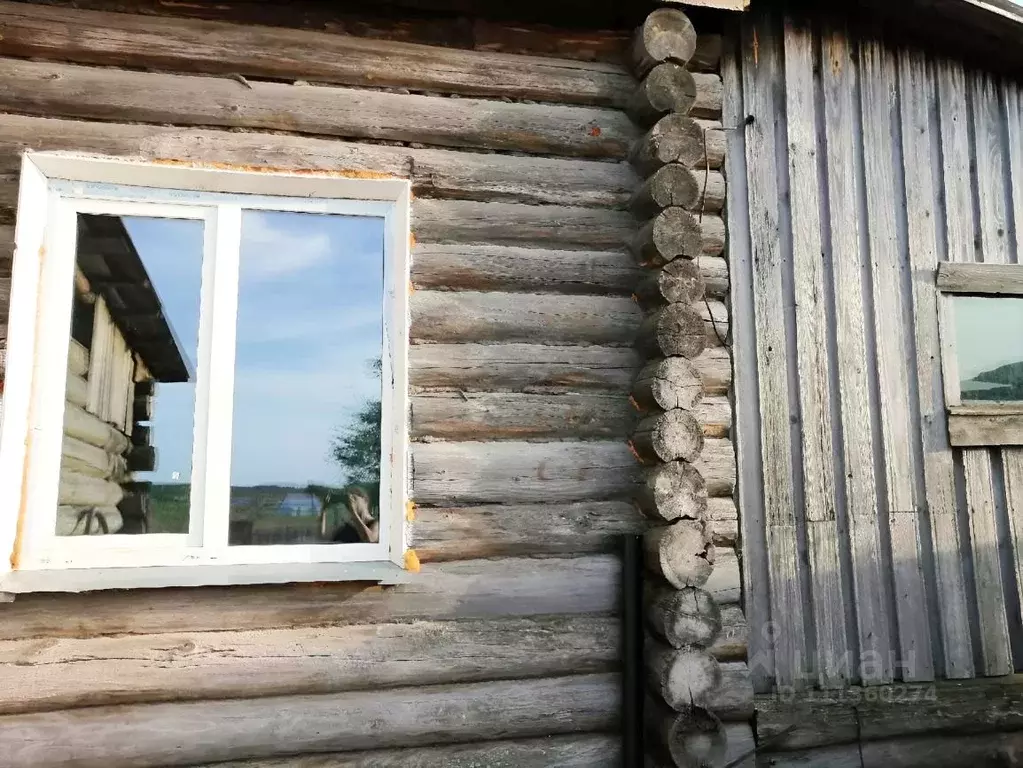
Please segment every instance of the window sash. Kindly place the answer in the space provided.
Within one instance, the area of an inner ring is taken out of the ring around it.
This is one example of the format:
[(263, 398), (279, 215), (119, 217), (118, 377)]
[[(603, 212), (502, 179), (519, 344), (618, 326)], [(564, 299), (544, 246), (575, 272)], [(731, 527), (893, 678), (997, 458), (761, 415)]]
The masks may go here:
[[(368, 186), (345, 179), (285, 175), (269, 180), (269, 174), (240, 174), (137, 164), (69, 157), (67, 178), (46, 180), (27, 158), (16, 238), (20, 248), (41, 239), (42, 267), (33, 279), (31, 259), (16, 263), (15, 292), (26, 295), (11, 331), (14, 368), (23, 372), (8, 396), (2, 440), (5, 456), (0, 458), (0, 479), (15, 476), (18, 465), (24, 468), (24, 492), (7, 495), (6, 502), (17, 500), (15, 517), (0, 510), (6, 540), (19, 549), (19, 569), (167, 568), (226, 566), (391, 562), (402, 565), (405, 546), (404, 506), (408, 488), (407, 442), (408, 232), (408, 182), (393, 180), (384, 188), (376, 179)], [(270, 210), (384, 217), (385, 221), (383, 318), (380, 531), (379, 544), (229, 546), (231, 434), (232, 430), (242, 210)], [(59, 537), (54, 534), (65, 394), (64, 387), (76, 252), (77, 213), (153, 216), (203, 220), (204, 236), (189, 534), (112, 535), (91, 537)], [(312, 199), (241, 193), (240, 188), (311, 193), (321, 190), (378, 194), (385, 199)], [(25, 334), (27, 313), (39, 313), (32, 343), (15, 341), (14, 334)], [(126, 173), (150, 184), (174, 182), (183, 188), (124, 186)], [(22, 425), (28, 448), (20, 457), (8, 451)], [(21, 214), (44, 199), (43, 216)], [(9, 529), (19, 516), (21, 527), (13, 538)], [(282, 580), (304, 580), (290, 571)], [(23, 370), (29, 356), (35, 371)], [(51, 153), (45, 153), (44, 164), (52, 166)], [(251, 575), (239, 579), (253, 584)]]

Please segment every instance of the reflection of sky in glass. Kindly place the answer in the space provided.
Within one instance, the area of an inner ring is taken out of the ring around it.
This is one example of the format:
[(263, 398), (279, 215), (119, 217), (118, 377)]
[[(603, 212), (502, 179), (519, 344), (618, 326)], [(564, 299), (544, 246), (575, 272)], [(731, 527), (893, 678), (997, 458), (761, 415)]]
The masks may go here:
[[(1023, 380), (1023, 299), (964, 296), (953, 297), (956, 334), (955, 349), (964, 399), (1007, 400), (1021, 399), (1021, 392), (1017, 391)], [(1002, 368), (1010, 364), (1021, 364), (1010, 368)], [(983, 381), (974, 380), (979, 376)]]
[[(192, 370), (196, 370), (203, 249), (203, 222), (195, 220), (162, 219), (143, 217), (122, 217), (123, 222), (134, 244), (179, 344), (180, 350)], [(191, 475), (191, 467), (195, 381), (178, 383), (157, 383), (153, 410), (152, 439), (158, 453), (156, 472), (138, 474), (138, 479), (157, 483), (188, 482)]]
[(273, 212), (249, 211), (243, 212), (236, 362), (235, 403), (231, 481), (233, 486), (268, 484), (303, 486), (308, 483), (339, 484), (343, 480), (341, 468), (328, 457), (332, 437), (367, 400), (380, 398), (380, 382), (367, 363), (380, 358), (382, 341), (383, 220), (378, 218)]

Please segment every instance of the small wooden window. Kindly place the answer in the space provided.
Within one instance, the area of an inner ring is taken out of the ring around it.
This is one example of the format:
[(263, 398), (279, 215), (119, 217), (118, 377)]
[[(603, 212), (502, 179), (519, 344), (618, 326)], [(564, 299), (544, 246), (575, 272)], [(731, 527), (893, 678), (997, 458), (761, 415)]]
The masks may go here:
[(940, 293), (942, 364), (951, 445), (959, 447), (997, 445), (1023, 445), (1023, 265), (943, 263), (938, 268), (937, 285)]
[(405, 180), (230, 171), (52, 153), (25, 153), (19, 202), (0, 456), (0, 592), (154, 586), (339, 580), (394, 580), (404, 568), (407, 485), (407, 389), (409, 186)]

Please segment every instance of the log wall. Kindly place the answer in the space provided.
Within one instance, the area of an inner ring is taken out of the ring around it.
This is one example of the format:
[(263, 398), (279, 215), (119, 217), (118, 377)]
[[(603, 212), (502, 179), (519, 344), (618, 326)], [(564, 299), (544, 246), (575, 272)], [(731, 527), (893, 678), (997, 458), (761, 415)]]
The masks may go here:
[[(641, 225), (628, 206), (641, 178), (626, 156), (644, 133), (626, 113), (638, 85), (625, 63), (631, 30), (571, 33), (473, 24), (475, 44), (423, 46), (387, 38), (424, 39), (412, 24), (370, 29), (341, 14), (310, 29), (269, 29), (218, 3), (214, 21), (0, 2), (0, 251), (10, 254), (19, 153), (26, 148), (73, 150), (241, 167), (383, 172), (411, 179), (414, 191), (411, 378), (415, 516), (410, 533), (423, 568), (408, 585), (387, 588), (348, 584), (24, 596), (0, 609), (0, 677), (13, 682), (0, 704), (0, 748), (20, 766), (313, 765), (322, 752), (333, 765), (616, 765), (618, 761), (618, 564), (614, 536), (646, 527), (632, 503), (642, 474), (627, 441), (639, 417), (627, 402), (642, 359), (633, 348), (644, 313), (632, 296), (641, 274), (634, 252)], [(718, 333), (727, 333), (727, 269), (722, 256), (719, 40), (709, 35), (692, 55), (692, 130), (705, 137), (685, 160), (709, 181), (684, 202), (708, 221), (699, 264), (710, 290), (691, 323), (707, 348), (691, 362), (708, 396), (700, 407), (705, 448), (697, 463), (709, 489), (708, 531), (726, 553), (737, 535), (729, 409), (730, 363)], [(746, 627), (737, 603), (737, 561), (709, 589), (722, 601), (721, 632), (707, 652), (723, 669), (745, 659)], [(10, 261), (0, 258), (0, 304), (6, 305)], [(195, 11), (192, 5), (149, 4), (146, 12)], [(281, 25), (323, 14), (322, 6), (304, 16), (290, 8)], [(648, 152), (670, 151), (656, 140)]]
[(726, 124), (741, 126), (730, 146), (728, 168), (736, 369), (736, 397), (747, 608), (753, 632), (753, 666), (760, 689), (819, 686), (823, 688), (1005, 675), (1021, 667), (1020, 549), (1019, 448), (950, 450), (940, 368), (935, 275), (939, 261), (1017, 263), (1023, 241), (1022, 85), (892, 41), (885, 30), (855, 31), (841, 19), (800, 17), (764, 12), (745, 18), (741, 36), (725, 58)]

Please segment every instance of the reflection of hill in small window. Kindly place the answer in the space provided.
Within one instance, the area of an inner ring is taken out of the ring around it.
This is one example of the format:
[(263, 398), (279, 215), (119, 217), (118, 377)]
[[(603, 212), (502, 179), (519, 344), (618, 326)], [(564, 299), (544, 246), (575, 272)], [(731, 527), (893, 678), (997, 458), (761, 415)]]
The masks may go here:
[(963, 400), (978, 401), (1023, 401), (1023, 361), (1006, 364), (981, 373), (970, 379), (963, 381), (961, 387)]

